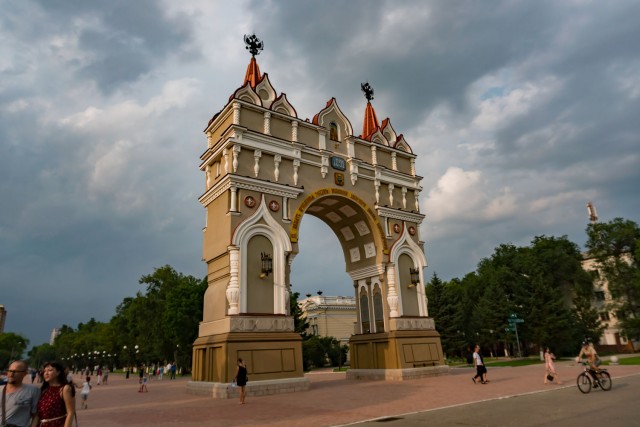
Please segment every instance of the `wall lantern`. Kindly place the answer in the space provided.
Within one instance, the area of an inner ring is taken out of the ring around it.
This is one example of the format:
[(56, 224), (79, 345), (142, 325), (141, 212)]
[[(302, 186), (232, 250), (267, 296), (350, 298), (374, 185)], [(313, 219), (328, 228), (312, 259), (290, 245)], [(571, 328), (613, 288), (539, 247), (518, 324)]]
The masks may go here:
[(420, 282), (419, 268), (410, 268), (410, 279), (411, 283), (408, 286), (408, 288), (412, 288), (417, 286)]
[(261, 272), (259, 277), (262, 279), (268, 276), (273, 270), (273, 262), (272, 255), (267, 253), (261, 253)]

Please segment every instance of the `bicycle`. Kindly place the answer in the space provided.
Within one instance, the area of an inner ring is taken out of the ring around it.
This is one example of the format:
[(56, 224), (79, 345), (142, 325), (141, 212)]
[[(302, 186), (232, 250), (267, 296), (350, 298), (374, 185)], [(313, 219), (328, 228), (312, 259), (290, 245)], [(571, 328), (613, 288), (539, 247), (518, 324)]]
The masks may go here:
[(606, 369), (600, 369), (597, 371), (591, 368), (588, 363), (583, 363), (585, 366), (584, 370), (577, 378), (577, 386), (580, 391), (585, 394), (590, 392), (592, 388), (598, 388), (598, 387), (604, 391), (609, 391), (612, 387), (612, 382), (610, 374), (608, 373)]

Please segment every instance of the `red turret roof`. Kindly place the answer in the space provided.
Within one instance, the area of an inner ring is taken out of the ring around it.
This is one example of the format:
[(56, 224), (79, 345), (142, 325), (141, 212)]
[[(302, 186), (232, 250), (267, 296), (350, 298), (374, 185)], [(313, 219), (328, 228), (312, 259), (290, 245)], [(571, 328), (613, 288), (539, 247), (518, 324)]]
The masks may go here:
[(365, 111), (363, 127), (362, 138), (367, 139), (371, 135), (379, 128), (379, 124), (373, 107), (369, 101), (367, 104)]
[(254, 90), (256, 86), (262, 79), (259, 67), (255, 58), (256, 57), (252, 57), (250, 62), (248, 66), (244, 81), (243, 82), (243, 87), (248, 81)]

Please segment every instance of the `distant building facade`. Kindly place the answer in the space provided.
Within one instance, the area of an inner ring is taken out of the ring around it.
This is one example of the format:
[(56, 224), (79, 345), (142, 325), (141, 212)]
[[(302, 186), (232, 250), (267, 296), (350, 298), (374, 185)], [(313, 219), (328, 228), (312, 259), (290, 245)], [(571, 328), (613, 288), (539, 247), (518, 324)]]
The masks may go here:
[(591, 257), (587, 253), (583, 254), (582, 268), (594, 276), (594, 296), (591, 305), (597, 309), (600, 318), (600, 322), (606, 327), (602, 336), (598, 344), (598, 348), (619, 352), (632, 352), (640, 350), (640, 343), (635, 343), (628, 339), (622, 334), (617, 312), (610, 310), (610, 305), (613, 301), (605, 274), (598, 268), (596, 259)]
[(49, 344), (52, 345), (54, 345), (55, 339), (59, 336), (61, 332), (59, 328), (53, 328), (52, 332), (51, 333)]
[(307, 333), (311, 335), (317, 335), (323, 337), (333, 337), (337, 339), (341, 345), (348, 345), (349, 339), (354, 333), (355, 324), (357, 323), (357, 313), (355, 296), (324, 296), (318, 295), (308, 297), (299, 301), (298, 303), (309, 325)]
[(4, 306), (5, 305), (0, 305), (0, 333), (4, 333), (5, 322), (6, 318), (7, 312)]

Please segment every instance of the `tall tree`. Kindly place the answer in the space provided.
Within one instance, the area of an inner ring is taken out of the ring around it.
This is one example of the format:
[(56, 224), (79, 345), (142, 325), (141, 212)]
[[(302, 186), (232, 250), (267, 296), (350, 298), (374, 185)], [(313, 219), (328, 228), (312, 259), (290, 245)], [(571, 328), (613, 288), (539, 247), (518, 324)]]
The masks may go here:
[(640, 340), (640, 229), (635, 222), (620, 218), (616, 218), (610, 222), (590, 224), (587, 228), (588, 241), (587, 246), (589, 255), (596, 259), (597, 266), (608, 282), (608, 287), (613, 299), (610, 308), (614, 310), (622, 328), (623, 334), (632, 339)]

